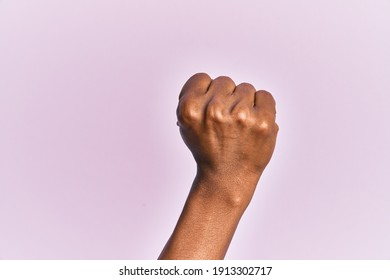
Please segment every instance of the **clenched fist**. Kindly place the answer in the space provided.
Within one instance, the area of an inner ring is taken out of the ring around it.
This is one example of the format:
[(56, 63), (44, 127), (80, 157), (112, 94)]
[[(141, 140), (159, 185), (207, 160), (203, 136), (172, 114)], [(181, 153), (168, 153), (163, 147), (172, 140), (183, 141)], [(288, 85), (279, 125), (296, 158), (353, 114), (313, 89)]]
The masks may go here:
[(240, 219), (249, 204), (261, 174), (270, 160), (273, 152), (278, 131), (278, 126), (275, 122), (275, 102), (271, 94), (265, 91), (257, 91), (252, 85), (244, 83), (237, 86), (229, 77), (219, 77), (213, 80), (206, 74), (200, 73), (191, 77), (185, 84), (179, 96), (179, 103), (177, 109), (178, 124), (183, 140), (191, 151), (197, 163), (197, 173), (180, 217), (172, 234), (158, 259), (223, 259), (226, 253)]
[(219, 183), (223, 180), (236, 183), (235, 187), (231, 187), (223, 189), (213, 189), (214, 184), (208, 188), (213, 192), (224, 193), (240, 201), (244, 199), (250, 200), (260, 176), (271, 158), (275, 145), (278, 127), (275, 121), (276, 112), (274, 99), (271, 94), (263, 90), (257, 91), (251, 84), (245, 83), (237, 85), (228, 77), (219, 77), (213, 80), (206, 74), (199, 73), (191, 77), (185, 84), (179, 96), (179, 103), (177, 109), (178, 124), (182, 138), (194, 156), (198, 169), (197, 177), (201, 179), (207, 178)]

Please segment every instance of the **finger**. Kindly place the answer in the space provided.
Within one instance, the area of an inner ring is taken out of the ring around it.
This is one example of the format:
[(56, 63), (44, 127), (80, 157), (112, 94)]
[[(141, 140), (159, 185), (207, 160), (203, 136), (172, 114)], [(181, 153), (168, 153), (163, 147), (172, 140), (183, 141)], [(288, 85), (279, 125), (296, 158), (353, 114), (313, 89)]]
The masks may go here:
[(254, 105), (254, 109), (259, 112), (264, 112), (269, 113), (276, 114), (276, 107), (275, 109), (276, 104), (275, 100), (272, 95), (272, 94), (264, 90), (260, 90), (255, 93)]
[(235, 89), (236, 86), (234, 82), (231, 78), (224, 76), (220, 76), (213, 80), (207, 92), (208, 95), (217, 95), (224, 96), (231, 95)]
[(189, 78), (188, 80), (184, 85), (179, 95), (179, 100), (185, 95), (202, 95), (206, 93), (212, 81), (212, 80), (208, 74), (204, 73), (198, 73)]
[(231, 111), (233, 111), (235, 107), (239, 106), (240, 107), (246, 107), (250, 109), (252, 109), (254, 105), (255, 94), (256, 90), (253, 85), (252, 85), (248, 83), (242, 83), (237, 86), (232, 94), (232, 95), (235, 100), (235, 101), (232, 106)]

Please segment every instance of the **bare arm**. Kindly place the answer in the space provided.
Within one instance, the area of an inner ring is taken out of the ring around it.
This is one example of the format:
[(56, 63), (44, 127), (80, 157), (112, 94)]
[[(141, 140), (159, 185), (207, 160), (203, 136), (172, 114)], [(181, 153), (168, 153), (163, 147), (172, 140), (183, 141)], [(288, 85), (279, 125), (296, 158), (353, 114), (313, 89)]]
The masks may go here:
[(158, 259), (223, 259), (226, 253), (240, 219), (252, 197), (261, 174), (271, 158), (274, 149), (278, 127), (275, 121), (275, 103), (273, 97), (266, 91), (256, 91), (252, 85), (244, 83), (237, 86), (229, 77), (220, 77), (213, 80), (206, 74), (200, 73), (190, 78), (184, 86), (179, 97), (179, 104), (177, 109), (178, 123), (183, 140), (191, 151), (197, 164), (197, 174), (181, 215), (173, 233)]

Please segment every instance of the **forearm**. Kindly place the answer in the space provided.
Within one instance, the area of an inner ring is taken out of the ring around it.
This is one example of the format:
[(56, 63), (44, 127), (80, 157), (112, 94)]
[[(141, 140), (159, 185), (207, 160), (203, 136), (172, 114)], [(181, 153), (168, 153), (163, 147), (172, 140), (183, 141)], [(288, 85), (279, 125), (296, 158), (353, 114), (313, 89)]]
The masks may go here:
[(240, 219), (246, 208), (249, 203), (250, 199), (241, 196), (233, 191), (228, 193), (226, 190), (242, 189), (243, 186), (237, 186), (237, 184), (250, 184), (236, 179), (221, 179), (215, 180), (211, 178), (206, 178), (201, 176), (197, 176), (192, 187), (179, 220), (173, 233), (162, 252), (159, 259), (223, 259), (226, 253)]

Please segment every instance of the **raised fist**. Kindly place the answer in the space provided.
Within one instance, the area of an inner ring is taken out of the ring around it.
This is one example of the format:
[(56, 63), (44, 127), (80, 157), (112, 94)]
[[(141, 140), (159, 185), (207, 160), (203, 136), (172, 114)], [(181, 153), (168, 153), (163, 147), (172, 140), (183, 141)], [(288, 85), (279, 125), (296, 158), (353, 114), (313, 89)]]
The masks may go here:
[[(257, 91), (251, 84), (243, 83), (236, 86), (232, 79), (228, 77), (219, 77), (213, 80), (206, 74), (199, 73), (191, 77), (184, 85), (179, 96), (179, 103), (177, 109), (178, 124), (182, 138), (192, 153), (197, 164), (198, 172), (197, 176), (211, 178), (216, 181), (227, 180), (238, 183), (237, 187), (226, 191), (236, 195), (252, 196), (255, 187), (263, 171), (270, 160), (274, 149), (278, 130), (278, 126), (275, 121), (276, 112), (274, 99), (271, 94), (263, 90)], [(248, 182), (252, 182), (251, 187), (243, 190), (238, 185), (245, 182), (246, 187)]]
[(200, 73), (191, 77), (185, 84), (179, 96), (179, 103), (177, 109), (178, 124), (183, 140), (191, 151), (197, 163), (197, 173), (176, 227), (158, 259), (223, 259), (226, 253), (240, 219), (251, 200), (261, 174), (270, 160), (274, 149), (279, 126), (275, 122), (275, 102), (271, 94), (262, 90), (258, 91), (250, 84), (244, 83), (237, 86), (229, 77), (219, 77), (213, 80), (206, 74)]

